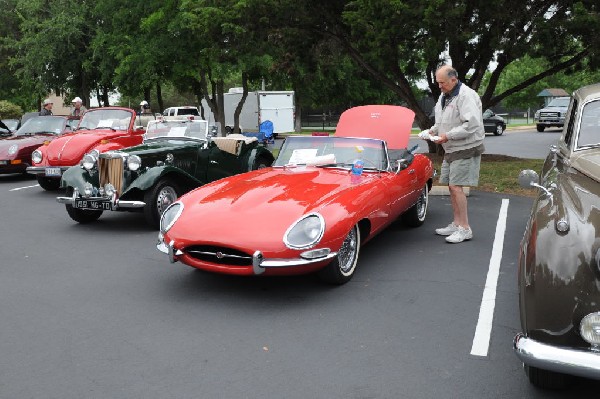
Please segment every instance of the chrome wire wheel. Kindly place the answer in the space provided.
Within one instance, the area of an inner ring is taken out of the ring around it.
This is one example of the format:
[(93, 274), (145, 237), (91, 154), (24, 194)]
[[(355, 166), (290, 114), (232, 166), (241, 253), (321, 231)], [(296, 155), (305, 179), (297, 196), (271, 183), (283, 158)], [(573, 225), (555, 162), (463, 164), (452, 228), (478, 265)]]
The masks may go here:
[(418, 200), (416, 204), (417, 216), (417, 217), (419, 221), (423, 221), (425, 219), (428, 205), (428, 188), (424, 187)]
[(340, 270), (342, 274), (346, 276), (350, 274), (353, 270), (356, 263), (357, 256), (358, 252), (358, 230), (356, 226), (354, 226), (345, 239), (338, 253), (339, 265)]
[(159, 214), (161, 215), (168, 206), (175, 202), (178, 197), (176, 190), (171, 186), (163, 186), (159, 192), (156, 199), (156, 206)]

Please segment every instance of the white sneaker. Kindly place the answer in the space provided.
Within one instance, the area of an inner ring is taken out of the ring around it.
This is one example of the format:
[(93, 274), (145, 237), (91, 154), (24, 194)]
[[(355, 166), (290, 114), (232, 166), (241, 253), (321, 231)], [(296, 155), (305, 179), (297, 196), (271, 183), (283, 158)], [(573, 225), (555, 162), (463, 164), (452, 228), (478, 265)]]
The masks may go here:
[(448, 226), (441, 228), (439, 228), (435, 230), (436, 234), (444, 236), (448, 236), (452, 234), (460, 227), (453, 222), (448, 225)]
[(446, 238), (446, 241), (450, 243), (459, 243), (472, 238), (472, 230), (469, 228), (465, 228), (461, 226), (458, 226), (457, 230)]

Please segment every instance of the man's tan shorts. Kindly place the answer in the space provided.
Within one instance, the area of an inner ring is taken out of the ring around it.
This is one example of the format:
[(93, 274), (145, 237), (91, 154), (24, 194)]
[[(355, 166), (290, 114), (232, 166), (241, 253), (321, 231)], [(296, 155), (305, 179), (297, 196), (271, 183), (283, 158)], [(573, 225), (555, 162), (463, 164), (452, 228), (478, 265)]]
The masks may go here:
[(442, 184), (446, 184), (460, 186), (478, 186), (481, 159), (481, 155), (479, 155), (474, 157), (465, 159), (459, 159), (449, 163), (445, 159), (442, 163), (439, 181)]

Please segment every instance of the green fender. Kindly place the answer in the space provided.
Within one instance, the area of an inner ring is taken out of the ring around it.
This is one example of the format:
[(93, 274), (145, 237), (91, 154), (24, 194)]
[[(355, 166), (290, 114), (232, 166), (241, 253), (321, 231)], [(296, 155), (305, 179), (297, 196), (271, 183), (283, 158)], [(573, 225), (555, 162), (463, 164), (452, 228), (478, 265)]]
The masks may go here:
[(97, 171), (91, 174), (87, 170), (78, 165), (71, 167), (64, 172), (61, 179), (61, 188), (72, 187), (77, 188), (79, 192), (83, 192), (84, 184), (88, 182), (92, 184), (94, 187), (98, 187), (99, 183), (99, 179)]

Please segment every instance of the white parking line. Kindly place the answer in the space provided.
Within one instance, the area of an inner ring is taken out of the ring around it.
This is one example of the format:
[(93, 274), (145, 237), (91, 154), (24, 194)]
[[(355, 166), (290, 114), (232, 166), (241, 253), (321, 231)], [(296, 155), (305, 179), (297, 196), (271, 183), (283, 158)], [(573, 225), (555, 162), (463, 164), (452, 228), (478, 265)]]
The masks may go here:
[(491, 334), (496, 295), (497, 284), (502, 256), (504, 239), (506, 227), (507, 212), (509, 203), (508, 199), (503, 198), (498, 218), (493, 246), (487, 277), (481, 303), (478, 321), (470, 354), (477, 356), (487, 356), (488, 352)]
[(9, 190), (10, 192), (15, 191), (17, 191), (30, 188), (39, 187), (39, 184), (35, 184), (37, 185), (34, 185), (22, 187), (11, 189)]

